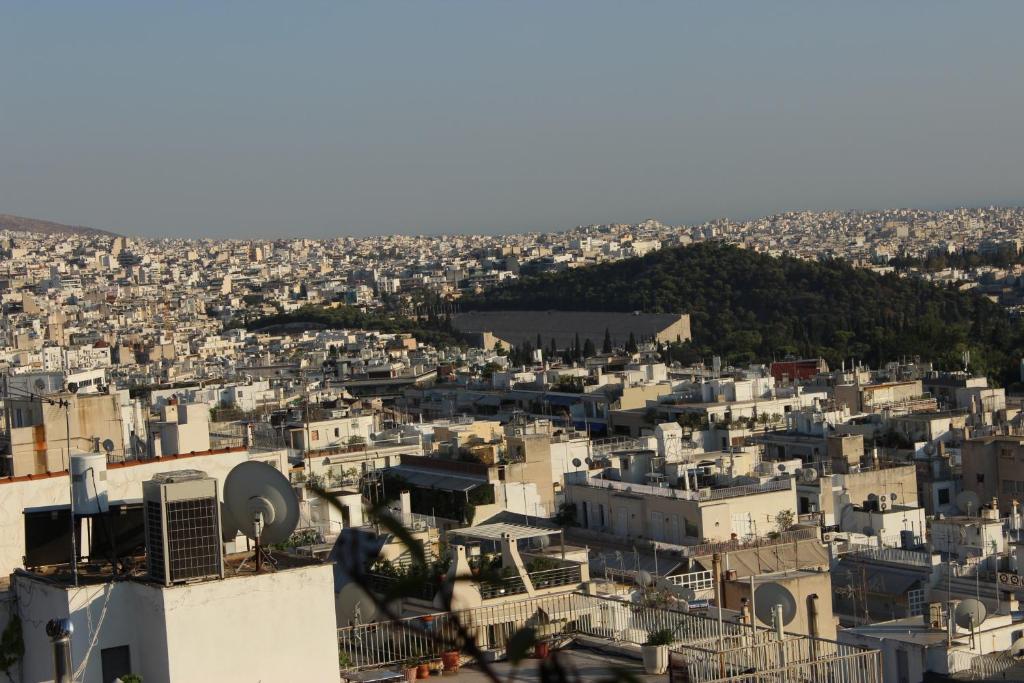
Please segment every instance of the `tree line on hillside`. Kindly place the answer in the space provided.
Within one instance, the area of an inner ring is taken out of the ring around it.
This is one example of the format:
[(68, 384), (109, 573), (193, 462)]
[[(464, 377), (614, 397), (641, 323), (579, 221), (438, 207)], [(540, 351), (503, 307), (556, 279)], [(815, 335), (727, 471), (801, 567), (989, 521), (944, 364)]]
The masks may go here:
[(914, 269), (930, 272), (940, 271), (949, 268), (961, 270), (968, 270), (984, 266), (1006, 268), (1015, 265), (1024, 264), (1024, 253), (1017, 250), (1013, 245), (1003, 244), (994, 249), (982, 252), (970, 250), (949, 253), (945, 250), (936, 249), (923, 256), (911, 256), (903, 254), (890, 259), (887, 264), (902, 272)]
[(970, 351), (972, 369), (1006, 383), (1017, 380), (1018, 361), (1024, 351), (1024, 329), (1006, 311), (983, 296), (892, 274), (881, 275), (837, 259), (811, 261), (788, 257), (773, 257), (719, 242), (710, 242), (663, 250), (642, 257), (568, 271), (526, 278), (465, 300), (462, 307), (467, 310), (535, 310), (643, 311), (654, 313), (690, 313), (693, 342), (668, 345), (668, 356), (677, 359), (722, 356), (732, 363), (763, 361), (790, 356), (823, 357), (832, 365), (854, 358), (875, 365), (904, 357), (918, 356), (948, 370), (961, 367), (962, 351)]
[(464, 344), (461, 334), (453, 328), (448, 317), (430, 313), (419, 320), (388, 311), (366, 311), (352, 306), (342, 305), (331, 307), (316, 305), (305, 305), (291, 312), (258, 318), (247, 322), (245, 326), (247, 330), (258, 330), (284, 325), (305, 324), (335, 329), (359, 329), (372, 330), (387, 334), (411, 333), (418, 341), (438, 346), (458, 346)]

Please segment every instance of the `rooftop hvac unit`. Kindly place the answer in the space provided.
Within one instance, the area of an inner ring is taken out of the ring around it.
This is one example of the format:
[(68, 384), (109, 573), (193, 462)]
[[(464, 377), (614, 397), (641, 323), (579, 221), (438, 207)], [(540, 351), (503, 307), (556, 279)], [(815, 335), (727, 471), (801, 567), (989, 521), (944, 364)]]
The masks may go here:
[(176, 472), (158, 474), (143, 484), (143, 491), (148, 572), (149, 577), (166, 585), (224, 576), (219, 498), (217, 480), (198, 470), (184, 470)]

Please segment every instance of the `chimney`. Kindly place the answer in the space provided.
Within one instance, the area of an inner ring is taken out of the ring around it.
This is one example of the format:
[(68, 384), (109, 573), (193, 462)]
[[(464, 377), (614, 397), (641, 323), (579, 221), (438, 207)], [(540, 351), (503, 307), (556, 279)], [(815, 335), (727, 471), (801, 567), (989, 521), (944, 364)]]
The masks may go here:
[(411, 509), (411, 493), (407, 490), (400, 491), (400, 499), (402, 522), (403, 524), (408, 523), (411, 519), (412, 512)]

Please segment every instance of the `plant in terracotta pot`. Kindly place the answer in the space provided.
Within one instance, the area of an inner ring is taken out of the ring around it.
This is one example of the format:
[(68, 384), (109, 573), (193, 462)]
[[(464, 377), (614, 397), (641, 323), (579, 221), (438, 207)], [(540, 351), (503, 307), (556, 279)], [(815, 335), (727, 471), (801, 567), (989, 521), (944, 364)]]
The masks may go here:
[(430, 677), (430, 668), (428, 662), (424, 661), (420, 661), (417, 667), (417, 679), (426, 679)]
[(445, 672), (456, 672), (459, 670), (461, 661), (461, 655), (459, 650), (452, 649), (442, 653), (442, 657), (443, 667)]
[(405, 675), (407, 683), (413, 683), (417, 680), (418, 672), (418, 663), (416, 659), (405, 659), (401, 664), (401, 668)]
[(647, 640), (641, 649), (645, 673), (657, 675), (664, 674), (668, 667), (668, 648), (674, 639), (672, 629), (661, 629), (649, 632)]

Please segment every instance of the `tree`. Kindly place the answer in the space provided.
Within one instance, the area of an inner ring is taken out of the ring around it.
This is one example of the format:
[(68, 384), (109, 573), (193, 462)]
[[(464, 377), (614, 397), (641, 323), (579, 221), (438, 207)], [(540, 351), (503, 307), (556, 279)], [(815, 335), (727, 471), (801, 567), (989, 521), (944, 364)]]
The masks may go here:
[(780, 533), (787, 531), (795, 524), (795, 515), (793, 511), (788, 509), (783, 509), (778, 512), (775, 517), (775, 522), (777, 530)]
[(552, 358), (557, 357), (558, 349), (557, 345), (557, 341), (555, 337), (552, 337), (550, 341), (549, 354)]
[(604, 334), (604, 338), (602, 346), (602, 353), (607, 354), (612, 352), (613, 348), (612, 339), (610, 333), (610, 331), (607, 327)]
[(634, 332), (630, 332), (626, 346), (627, 353), (636, 353), (638, 349), (638, 346)]
[(580, 337), (577, 331), (574, 338), (573, 353), (573, 357), (577, 359), (581, 359), (582, 348), (580, 342)]
[(592, 357), (596, 355), (596, 349), (594, 344), (588, 337), (584, 343), (582, 354), (584, 358)]

